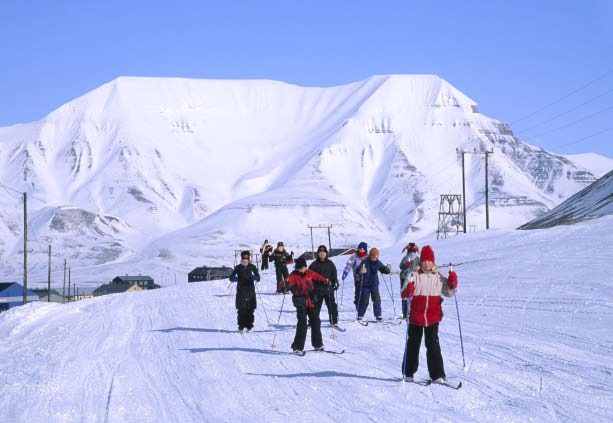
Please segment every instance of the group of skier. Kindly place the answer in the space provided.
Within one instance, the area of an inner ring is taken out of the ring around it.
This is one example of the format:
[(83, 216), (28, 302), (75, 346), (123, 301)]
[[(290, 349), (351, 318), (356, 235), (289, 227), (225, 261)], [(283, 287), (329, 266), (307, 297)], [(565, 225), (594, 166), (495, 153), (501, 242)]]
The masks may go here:
[[(445, 374), (438, 334), (438, 327), (442, 317), (442, 296), (453, 297), (458, 284), (457, 274), (451, 270), (446, 277), (439, 273), (435, 263), (434, 250), (429, 246), (424, 246), (421, 251), (415, 243), (411, 242), (402, 249), (403, 256), (399, 266), (403, 319), (407, 321), (407, 335), (401, 370), (405, 380), (412, 381), (419, 364), (418, 359), (422, 337), (425, 337), (427, 365), (431, 381), (435, 383), (445, 383)], [(260, 249), (262, 256), (262, 269), (266, 271), (269, 262), (274, 262), (277, 282), (277, 293), (291, 292), (293, 305), (296, 309), (297, 321), (296, 332), (291, 347), (296, 354), (303, 354), (309, 325), (311, 330), (311, 345), (315, 351), (323, 351), (320, 315), (322, 305), (326, 304), (329, 324), (339, 329), (338, 308), (335, 295), (339, 287), (336, 265), (328, 257), (329, 252), (325, 245), (319, 245), (315, 260), (308, 266), (305, 257), (296, 258), (293, 272), (289, 273), (287, 265), (293, 263), (293, 252), (289, 253), (285, 250), (283, 242), (279, 242), (275, 250), (266, 240)], [(373, 311), (376, 322), (384, 323), (379, 288), (379, 274), (391, 274), (391, 264), (384, 265), (379, 259), (379, 251), (376, 247), (369, 250), (366, 242), (360, 242), (356, 252), (349, 257), (341, 277), (343, 283), (352, 273), (355, 287), (354, 301), (358, 323), (368, 325), (363, 319), (371, 299), (373, 304)], [(261, 280), (257, 267), (251, 262), (251, 253), (245, 250), (241, 254), (241, 263), (234, 268), (229, 280), (237, 282), (236, 293), (237, 322), (239, 331), (253, 331), (254, 313), (257, 306), (255, 284)]]

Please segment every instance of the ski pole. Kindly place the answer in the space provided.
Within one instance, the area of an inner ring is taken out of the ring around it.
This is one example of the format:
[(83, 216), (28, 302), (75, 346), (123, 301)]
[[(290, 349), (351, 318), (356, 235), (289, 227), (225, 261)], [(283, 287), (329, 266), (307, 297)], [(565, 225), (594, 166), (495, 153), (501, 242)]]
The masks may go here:
[(275, 327), (275, 330), (272, 344), (271, 345), (271, 346), (273, 349), (277, 347), (276, 346), (275, 342), (278, 329), (282, 312), (286, 295), (285, 291), (284, 290), (283, 297), (283, 298), (281, 306), (279, 313), (277, 324)]
[(360, 319), (359, 318), (359, 312), (362, 300), (362, 296), (361, 298), (362, 292), (363, 282), (364, 274), (362, 273), (360, 273), (360, 288), (358, 297), (356, 303), (356, 320)]
[[(406, 328), (405, 347), (403, 363), (403, 384), (406, 375), (405, 374), (407, 366), (408, 343), (409, 338), (410, 318), (410, 309), (412, 297), (413, 296), (409, 295), (407, 301), (407, 309), (406, 324), (407, 330)], [(412, 273), (409, 283), (414, 283), (414, 278)]]
[(343, 285), (341, 289), (341, 294), (340, 305), (342, 308), (343, 302), (344, 290), (345, 280), (342, 280), (342, 283)]
[(263, 300), (260, 292), (258, 288), (257, 282), (253, 285), (255, 285), (255, 289), (260, 299), (261, 305), (264, 312), (268, 327), (270, 327), (270, 323), (269, 319), (267, 315), (266, 309), (264, 305), (264, 301)]
[(330, 337), (330, 338), (334, 340), (336, 339), (335, 326), (332, 322), (333, 320), (333, 316), (330, 307), (333, 303), (332, 301), (332, 297), (330, 289), (328, 291), (328, 298), (329, 300), (327, 308), (328, 310), (329, 320), (331, 324), (332, 328), (332, 333)]
[[(463, 344), (463, 340), (461, 326), (459, 310), (457, 296), (457, 287), (456, 285), (454, 295), (456, 310), (458, 322), (460, 339), (461, 343), (461, 348), (463, 363), (463, 367), (464, 371), (466, 369), (465, 356)], [(450, 271), (453, 271), (453, 263), (449, 263)]]
[[(405, 374), (407, 367), (407, 355), (408, 351), (409, 329), (409, 314), (407, 311), (406, 326), (405, 347), (403, 362), (403, 370), (402, 368), (403, 376), (403, 383), (406, 376)], [(410, 302), (412, 297), (410, 295), (407, 300), (409, 304), (407, 308), (409, 311), (410, 307)]]
[(394, 317), (396, 318), (395, 302), (392, 291), (390, 290), (393, 289), (391, 286), (391, 275), (390, 278), (390, 286), (389, 288), (385, 280), (385, 276), (383, 276), (383, 280), (389, 295), (392, 301), (393, 307)]

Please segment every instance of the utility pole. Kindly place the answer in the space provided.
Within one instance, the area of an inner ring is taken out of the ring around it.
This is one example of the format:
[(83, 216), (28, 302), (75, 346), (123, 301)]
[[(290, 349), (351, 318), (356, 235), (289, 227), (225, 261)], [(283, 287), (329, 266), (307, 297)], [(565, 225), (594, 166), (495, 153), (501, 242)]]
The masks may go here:
[(488, 173), (488, 158), (489, 154), (493, 154), (493, 148), (492, 150), (484, 152), (485, 156), (485, 200), (486, 222), (486, 229), (489, 229), (489, 196)]
[(313, 258), (315, 258), (314, 246), (313, 237), (313, 229), (310, 225), (309, 227), (310, 231), (311, 245), (312, 249), (311, 250)]
[(467, 151), (456, 149), (456, 153), (457, 152), (462, 154), (462, 172), (463, 194), (464, 228), (464, 233), (466, 233), (467, 226), (466, 223), (466, 203), (465, 180), (465, 154), (484, 154), (485, 158), (485, 200), (486, 222), (486, 229), (489, 229), (489, 191), (488, 158), (489, 154), (493, 154), (494, 153), (493, 149), (489, 150), (482, 151), (478, 151), (475, 149), (471, 152), (472, 151)]
[(24, 225), (24, 247), (23, 260), (24, 264), (23, 283), (23, 304), (25, 305), (27, 302), (27, 194), (25, 191), (23, 194), (23, 203)]
[(50, 302), (51, 279), (51, 245), (49, 245), (48, 248), (48, 302)]
[(71, 284), (71, 270), (69, 267), (68, 272), (68, 302), (70, 302)]
[(466, 232), (466, 198), (465, 177), (465, 153), (466, 152), (462, 151), (462, 186), (463, 192), (462, 196), (463, 202), (463, 230), (465, 234)]
[(313, 229), (327, 229), (329, 245), (329, 255), (331, 252), (331, 231), (332, 225), (320, 225), (316, 226), (308, 225), (307, 226), (310, 230), (311, 242), (312, 252), (313, 258), (316, 258), (314, 247), (313, 233)]
[(62, 299), (62, 303), (66, 302), (65, 301), (66, 291), (66, 279), (67, 261), (65, 257), (64, 262), (64, 269), (63, 282)]

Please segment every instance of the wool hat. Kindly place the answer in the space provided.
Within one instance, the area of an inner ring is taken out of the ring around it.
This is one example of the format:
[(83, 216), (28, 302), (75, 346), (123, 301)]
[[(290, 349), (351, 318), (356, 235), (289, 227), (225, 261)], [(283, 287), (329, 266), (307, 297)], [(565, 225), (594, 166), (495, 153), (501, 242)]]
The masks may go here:
[(404, 246), (402, 253), (403, 252), (407, 251), (410, 252), (415, 252), (419, 253), (419, 247), (416, 243), (412, 242), (411, 242)]
[(299, 257), (299, 258), (295, 260), (295, 269), (301, 269), (307, 267), (307, 263), (305, 258), (303, 257)]
[(321, 251), (326, 251), (324, 252), (328, 253), (327, 247), (324, 245), (320, 245), (317, 250), (318, 254)]
[(372, 247), (369, 253), (369, 257), (379, 258), (379, 251), (376, 247)]
[(360, 242), (358, 246), (358, 249), (362, 249), (366, 251), (368, 250), (367, 243), (365, 242)]
[(430, 261), (434, 263), (435, 261), (435, 255), (433, 249), (428, 245), (427, 245), (423, 247), (421, 252), (420, 259), (421, 262), (426, 261)]
[(285, 246), (284, 245), (284, 243), (280, 241), (279, 243), (278, 241), (277, 247)]

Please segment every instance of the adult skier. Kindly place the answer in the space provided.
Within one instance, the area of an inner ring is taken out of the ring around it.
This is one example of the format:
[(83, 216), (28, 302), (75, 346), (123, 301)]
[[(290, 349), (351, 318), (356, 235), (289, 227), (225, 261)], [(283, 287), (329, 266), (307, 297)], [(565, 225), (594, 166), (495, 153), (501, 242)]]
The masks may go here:
[(416, 271), (411, 273), (405, 281), (401, 294), (402, 298), (410, 299), (410, 310), (407, 342), (405, 346), (405, 357), (402, 364), (402, 372), (405, 380), (412, 381), (419, 364), (418, 360), (422, 336), (425, 334), (425, 342), (428, 372), (433, 383), (446, 383), (444, 365), (439, 342), (438, 332), (439, 324), (443, 317), (442, 306), (443, 300), (441, 296), (452, 297), (458, 284), (456, 272), (450, 271), (447, 277), (442, 276), (438, 271), (435, 265), (435, 255), (433, 249), (429, 246), (424, 246), (421, 252), (420, 261), (420, 268)]
[(373, 307), (373, 311), (377, 322), (382, 323), (383, 321), (381, 303), (381, 299), (379, 291), (379, 284), (378, 273), (387, 274), (391, 273), (391, 265), (384, 265), (379, 259), (379, 250), (376, 248), (372, 248), (369, 253), (367, 259), (363, 260), (359, 270), (360, 286), (360, 290), (358, 296), (358, 321), (361, 321), (369, 304), (369, 297), (372, 297)]
[(319, 317), (323, 303), (325, 302), (328, 311), (329, 323), (334, 326), (338, 325), (338, 307), (335, 298), (335, 292), (338, 288), (339, 284), (338, 283), (337, 270), (335, 265), (328, 257), (328, 251), (326, 245), (319, 245), (317, 252), (317, 256), (314, 262), (309, 267), (309, 269), (319, 274), (330, 281), (329, 285), (319, 284), (317, 293), (318, 297), (316, 313)]
[(237, 311), (237, 318), (238, 330), (242, 333), (246, 328), (247, 332), (252, 332), (254, 323), (254, 312), (257, 306), (255, 287), (255, 283), (260, 281), (260, 277), (257, 267), (250, 261), (251, 256), (249, 251), (241, 251), (241, 262), (234, 269), (229, 279), (233, 282), (237, 282), (236, 291), (236, 297), (235, 304)]
[[(419, 251), (418, 245), (412, 242), (403, 247), (403, 252), (406, 252), (405, 256), (402, 258), (399, 266), (400, 270), (400, 283), (401, 291), (409, 274), (413, 272), (418, 270), (420, 263), (420, 259), (418, 255)], [(402, 309), (403, 319), (406, 320), (407, 316), (408, 305), (408, 301), (406, 299), (402, 299)]]
[(306, 261), (303, 257), (299, 257), (296, 261), (295, 266), (295, 270), (288, 276), (289, 288), (293, 295), (292, 300), (296, 309), (297, 317), (297, 324), (295, 337), (291, 347), (295, 353), (299, 353), (303, 352), (307, 333), (307, 316), (311, 321), (311, 344), (316, 351), (324, 350), (319, 317), (316, 309), (318, 300), (317, 295), (317, 285), (324, 284), (329, 284), (329, 280), (315, 272), (308, 269)]

